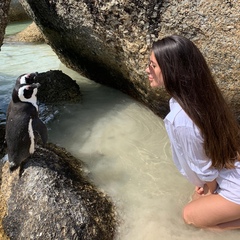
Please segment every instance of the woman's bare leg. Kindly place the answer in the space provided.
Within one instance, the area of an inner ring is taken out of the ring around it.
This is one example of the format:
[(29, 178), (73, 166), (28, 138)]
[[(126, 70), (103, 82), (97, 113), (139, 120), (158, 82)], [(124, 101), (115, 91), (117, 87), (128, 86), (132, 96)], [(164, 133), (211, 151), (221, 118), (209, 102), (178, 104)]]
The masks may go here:
[(187, 224), (191, 224), (197, 227), (203, 228), (218, 229), (235, 229), (240, 228), (240, 205), (234, 203), (229, 201), (217, 194), (211, 194), (206, 196), (201, 197), (193, 201), (186, 205), (183, 211), (183, 218)]
[(228, 230), (233, 229), (239, 229), (240, 227), (240, 219), (236, 220), (220, 224), (215, 227), (218, 229)]

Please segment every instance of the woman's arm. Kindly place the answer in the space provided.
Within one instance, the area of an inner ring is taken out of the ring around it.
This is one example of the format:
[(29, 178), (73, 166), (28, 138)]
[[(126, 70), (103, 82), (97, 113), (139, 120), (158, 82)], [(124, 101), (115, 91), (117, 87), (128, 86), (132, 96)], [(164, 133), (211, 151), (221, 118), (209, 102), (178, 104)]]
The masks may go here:
[(217, 188), (217, 184), (218, 186), (216, 179), (214, 179), (214, 180), (210, 182), (206, 182), (206, 184), (211, 194), (213, 194)]
[(195, 192), (196, 192), (200, 195), (204, 195), (213, 194), (215, 191), (217, 187), (217, 184), (216, 179), (210, 182), (206, 182), (204, 186), (205, 187), (200, 187), (196, 186), (195, 188)]

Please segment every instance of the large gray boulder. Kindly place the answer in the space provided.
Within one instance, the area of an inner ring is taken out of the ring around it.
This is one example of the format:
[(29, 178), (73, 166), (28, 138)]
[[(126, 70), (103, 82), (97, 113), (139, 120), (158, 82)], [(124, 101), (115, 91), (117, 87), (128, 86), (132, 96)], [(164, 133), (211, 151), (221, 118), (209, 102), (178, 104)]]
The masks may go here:
[(38, 147), (34, 154), (18, 169), (11, 173), (8, 167), (8, 162), (4, 165), (3, 170), (1, 193), (7, 205), (7, 213), (3, 220), (3, 226), (6, 233), (12, 240), (27, 239), (40, 239), (38, 240), (55, 239), (110, 240), (114, 237), (116, 221), (114, 208), (109, 198), (102, 192), (98, 191), (96, 187), (88, 181), (84, 175), (82, 168), (82, 164), (76, 159), (63, 149), (49, 143), (45, 148)]
[(66, 65), (95, 81), (114, 87), (146, 103), (153, 111), (162, 116), (167, 112), (167, 101), (169, 97), (164, 90), (151, 90), (146, 77), (145, 70), (149, 55), (149, 51), (152, 41), (167, 35), (176, 34), (184, 35), (194, 41), (205, 55), (217, 82), (238, 115), (240, 111), (239, 55), (240, 23), (240, 1), (194, 1), (190, 0), (182, 1), (175, 0), (171, 1), (162, 0), (133, 0), (123, 1), (119, 0), (97, 1), (40, 0), (36, 1), (28, 0), (20, 0), (23, 6), (39, 27), (58, 56)]

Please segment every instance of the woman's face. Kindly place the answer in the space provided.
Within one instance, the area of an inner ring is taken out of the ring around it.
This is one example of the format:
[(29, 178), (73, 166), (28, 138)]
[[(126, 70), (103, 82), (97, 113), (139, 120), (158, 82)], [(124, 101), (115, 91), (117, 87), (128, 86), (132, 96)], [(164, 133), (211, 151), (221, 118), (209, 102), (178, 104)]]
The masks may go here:
[(148, 78), (150, 82), (150, 85), (152, 88), (156, 87), (160, 87), (164, 86), (163, 78), (161, 69), (160, 68), (155, 57), (155, 55), (152, 50), (152, 54), (151, 52), (149, 63), (146, 69), (147, 75), (148, 73)]

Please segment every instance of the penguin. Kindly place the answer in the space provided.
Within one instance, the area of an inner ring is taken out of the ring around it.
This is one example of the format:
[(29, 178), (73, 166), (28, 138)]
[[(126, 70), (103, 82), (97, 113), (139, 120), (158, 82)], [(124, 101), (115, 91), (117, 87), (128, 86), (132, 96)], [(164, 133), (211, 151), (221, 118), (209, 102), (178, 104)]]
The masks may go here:
[(19, 167), (23, 161), (27, 159), (30, 155), (34, 153), (37, 139), (41, 137), (43, 146), (45, 145), (48, 137), (47, 133), (47, 129), (45, 125), (39, 118), (38, 114), (37, 95), (37, 91), (40, 84), (35, 82), (35, 78), (37, 75), (37, 73), (33, 73), (29, 74), (24, 74), (18, 77), (16, 81), (15, 86), (12, 92), (12, 98), (8, 106), (7, 112), (6, 123), (6, 128), (5, 137), (10, 171), (13, 171)]

